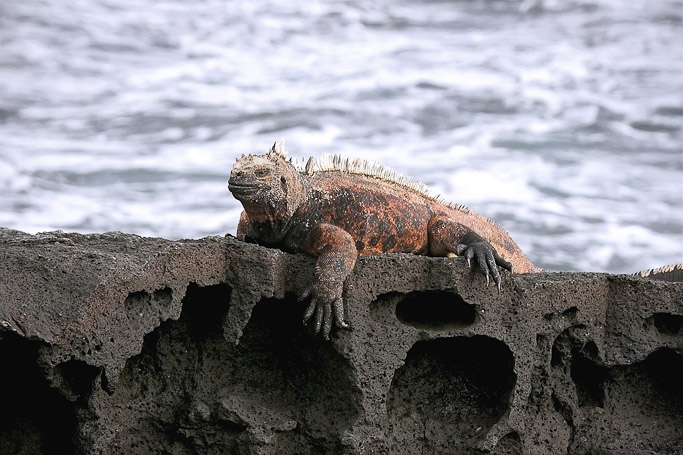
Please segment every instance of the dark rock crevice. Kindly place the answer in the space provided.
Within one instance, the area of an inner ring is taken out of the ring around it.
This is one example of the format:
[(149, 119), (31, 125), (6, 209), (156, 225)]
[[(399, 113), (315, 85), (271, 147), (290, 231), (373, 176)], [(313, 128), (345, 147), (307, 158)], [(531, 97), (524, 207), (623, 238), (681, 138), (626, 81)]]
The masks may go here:
[(427, 291), (410, 293), (396, 303), (396, 317), (400, 322), (420, 329), (433, 330), (440, 330), (460, 328), (469, 326), (475, 323), (477, 315), (474, 305), (468, 304), (459, 294), (448, 292)]
[(514, 361), (512, 354), (505, 344), (487, 336), (449, 338), (418, 342), (408, 352), (404, 365), (396, 371), (387, 398), (388, 420), (392, 422), (393, 434), (402, 435), (393, 451), (400, 451), (402, 439), (420, 440), (429, 451), (444, 453), (450, 450), (457, 452), (466, 451), (467, 447), (483, 437), (509, 410), (510, 393), (515, 384)]
[(679, 315), (663, 313), (656, 313), (650, 318), (648, 318), (648, 322), (653, 324), (657, 331), (663, 334), (683, 338), (683, 315)]
[[(231, 290), (225, 285), (202, 287), (191, 284), (183, 301), (183, 310), (178, 321), (167, 321), (145, 337), (142, 353), (128, 361), (113, 396), (95, 394), (91, 407), (98, 409), (118, 408), (110, 403), (128, 403), (122, 408), (96, 415), (97, 427), (104, 431), (100, 439), (110, 439), (102, 446), (101, 453), (163, 452), (184, 453), (252, 453), (255, 448), (275, 445), (300, 453), (338, 453), (342, 448), (339, 436), (357, 417), (358, 409), (350, 398), (359, 393), (347, 379), (349, 367), (328, 343), (314, 337), (299, 321), (300, 306), (290, 294), (284, 299), (265, 299), (256, 305), (239, 345), (230, 344), (223, 338), (222, 325), (228, 310)], [(107, 434), (110, 428), (119, 428), (115, 435)], [(84, 429), (91, 433), (93, 425), (85, 424)]]
[[(39, 367), (37, 361), (40, 343), (27, 340), (14, 333), (0, 332), (0, 362), (3, 366), (0, 376), (0, 388), (3, 392), (0, 410), (0, 453), (17, 454), (46, 454), (73, 453), (75, 449), (74, 443), (77, 424), (77, 418), (75, 405), (59, 393), (57, 389), (52, 388)], [(76, 383), (82, 379), (76, 374), (73, 379)]]

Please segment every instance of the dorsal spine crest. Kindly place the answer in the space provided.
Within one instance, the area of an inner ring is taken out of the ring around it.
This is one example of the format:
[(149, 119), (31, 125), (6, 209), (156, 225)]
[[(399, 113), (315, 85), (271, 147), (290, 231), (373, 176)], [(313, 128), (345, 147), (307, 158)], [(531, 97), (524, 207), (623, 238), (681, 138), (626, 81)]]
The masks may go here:
[(269, 149), (267, 153), (267, 155), (273, 155), (283, 157), (281, 158), (286, 159), (288, 158), (287, 153), (285, 149), (285, 142), (283, 138), (279, 141), (274, 143)]
[(633, 274), (646, 278), (654, 275), (679, 271), (683, 271), (683, 264), (672, 264), (657, 268), (644, 270)]
[(291, 161), (295, 168), (303, 175), (313, 175), (326, 172), (339, 172), (348, 174), (359, 175), (371, 178), (375, 178), (385, 182), (397, 185), (408, 190), (419, 194), (429, 199), (459, 211), (467, 213), (471, 213), (470, 209), (466, 206), (461, 204), (455, 204), (445, 200), (437, 193), (429, 189), (425, 185), (382, 165), (378, 163), (359, 158), (351, 159), (343, 157), (339, 155), (330, 155), (328, 154), (323, 156), (318, 160), (311, 156), (306, 162)]

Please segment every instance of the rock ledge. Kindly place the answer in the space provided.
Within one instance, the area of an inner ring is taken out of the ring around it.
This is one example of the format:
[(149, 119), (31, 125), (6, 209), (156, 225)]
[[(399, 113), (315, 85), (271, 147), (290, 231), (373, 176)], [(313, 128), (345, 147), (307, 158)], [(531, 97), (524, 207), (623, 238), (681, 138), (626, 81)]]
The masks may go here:
[(171, 454), (222, 454), (330, 453), (367, 454), (421, 453), (500, 454), (592, 453), (683, 454), (683, 283), (656, 281), (638, 277), (589, 273), (551, 273), (505, 276), (502, 295), (468, 270), (465, 261), (398, 254), (361, 258), (344, 291), (351, 330), (335, 330), (327, 343), (301, 324), (303, 305), (295, 299), (312, 277), (312, 259), (240, 242), (230, 236), (181, 241), (147, 238), (117, 232), (92, 235), (52, 232), (35, 235), (0, 228), (0, 357), (4, 366), (0, 382), (5, 393), (0, 420), (0, 453)]

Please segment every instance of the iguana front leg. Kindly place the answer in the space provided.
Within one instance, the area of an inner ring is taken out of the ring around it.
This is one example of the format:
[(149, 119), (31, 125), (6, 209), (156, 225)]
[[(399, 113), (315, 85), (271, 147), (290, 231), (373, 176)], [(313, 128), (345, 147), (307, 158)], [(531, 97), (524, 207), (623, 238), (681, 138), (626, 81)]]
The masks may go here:
[(323, 223), (314, 228), (304, 243), (302, 249), (307, 253), (317, 257), (314, 282), (305, 290), (299, 300), (303, 300), (310, 296), (311, 301), (304, 313), (303, 323), (307, 323), (315, 314), (315, 333), (322, 331), (324, 338), (328, 339), (334, 321), (338, 327), (348, 328), (348, 324), (345, 322), (342, 295), (344, 282), (353, 269), (357, 258), (357, 251), (353, 239), (349, 233), (339, 227)]
[(437, 216), (430, 220), (428, 227), (430, 254), (434, 256), (446, 256), (450, 257), (454, 255), (463, 256), (467, 259), (469, 266), (474, 258), (480, 270), (486, 276), (487, 286), (491, 275), (500, 293), (501, 287), (501, 278), (498, 266), (510, 271), (514, 268), (511, 263), (503, 259), (491, 244), (481, 236), (465, 226), (445, 216)]

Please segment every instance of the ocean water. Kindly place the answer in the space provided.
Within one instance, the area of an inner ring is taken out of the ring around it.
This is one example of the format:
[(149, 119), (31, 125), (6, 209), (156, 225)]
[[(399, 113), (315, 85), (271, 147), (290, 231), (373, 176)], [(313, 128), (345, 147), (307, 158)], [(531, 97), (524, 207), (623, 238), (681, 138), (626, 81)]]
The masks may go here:
[(335, 153), (377, 161), (430, 186), (448, 200), (464, 204), (502, 224), (536, 264), (547, 269), (627, 272), (683, 261), (683, 2), (662, 0), (513, 1), (453, 0), (238, 1), (124, 0), (4, 0), (0, 2), (0, 225), (30, 232), (59, 229), (86, 233), (114, 230), (175, 239), (234, 233), (241, 208), (227, 190), (226, 181), (234, 160), (243, 153), (261, 153), (282, 137), (294, 158)]

